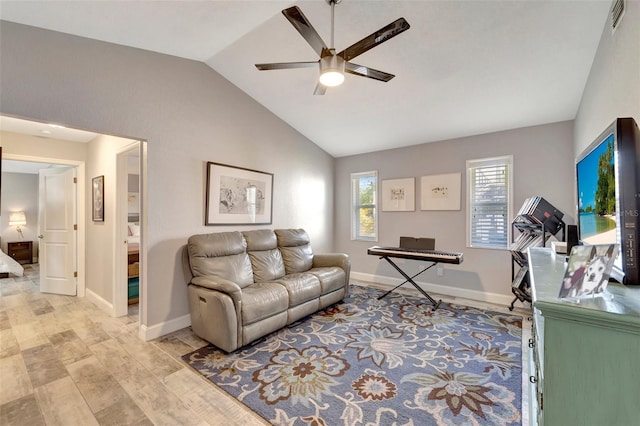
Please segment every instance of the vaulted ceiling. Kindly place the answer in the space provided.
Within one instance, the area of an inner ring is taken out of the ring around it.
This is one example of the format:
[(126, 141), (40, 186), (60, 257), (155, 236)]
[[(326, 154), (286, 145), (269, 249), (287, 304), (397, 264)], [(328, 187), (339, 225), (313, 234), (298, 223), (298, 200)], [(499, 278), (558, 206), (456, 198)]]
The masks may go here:
[(311, 68), (258, 72), (255, 63), (317, 60), (317, 55), (280, 11), (297, 4), (326, 43), (330, 45), (331, 9), (325, 0), (272, 1), (12, 1), (0, 0), (0, 19), (191, 59), (205, 63), (335, 157), (572, 119), (576, 116), (581, 97), (610, 8), (610, 1), (494, 1), (473, 0), (467, 1), (378, 1), (344, 0), (335, 6), (335, 48), (339, 51), (403, 16), (412, 28), (359, 56), (356, 63), (396, 75), (387, 83), (348, 74), (343, 85), (328, 89), (324, 96), (313, 96), (319, 70)]

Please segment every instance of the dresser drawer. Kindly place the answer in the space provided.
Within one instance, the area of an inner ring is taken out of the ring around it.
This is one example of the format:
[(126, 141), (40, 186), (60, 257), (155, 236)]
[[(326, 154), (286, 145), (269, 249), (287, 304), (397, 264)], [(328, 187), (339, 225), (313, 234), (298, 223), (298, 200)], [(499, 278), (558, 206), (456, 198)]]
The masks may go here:
[(139, 276), (139, 263), (135, 263), (133, 264), (129, 264), (128, 267), (128, 277), (130, 278)]

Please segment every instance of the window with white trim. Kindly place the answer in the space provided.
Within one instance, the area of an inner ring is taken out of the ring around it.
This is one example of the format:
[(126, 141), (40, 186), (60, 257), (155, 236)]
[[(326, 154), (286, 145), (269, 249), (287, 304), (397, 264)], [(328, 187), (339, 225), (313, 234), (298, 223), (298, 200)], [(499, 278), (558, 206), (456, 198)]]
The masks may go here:
[(378, 220), (377, 213), (377, 171), (368, 171), (370, 172), (351, 173), (351, 187), (352, 191), (351, 202), (352, 207), (351, 236), (351, 240), (377, 241)]
[(467, 172), (467, 193), (469, 197), (467, 205), (467, 246), (475, 248), (507, 249), (510, 244), (510, 222), (512, 207), (513, 190), (512, 185), (512, 172), (513, 156), (508, 156), (471, 160), (467, 160), (466, 164)]

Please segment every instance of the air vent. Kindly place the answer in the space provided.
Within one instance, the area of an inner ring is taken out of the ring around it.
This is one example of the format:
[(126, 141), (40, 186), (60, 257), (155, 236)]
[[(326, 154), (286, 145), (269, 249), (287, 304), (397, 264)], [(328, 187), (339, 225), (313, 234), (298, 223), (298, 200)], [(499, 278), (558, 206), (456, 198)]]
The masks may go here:
[(612, 34), (619, 27), (625, 11), (625, 0), (616, 0), (613, 6), (610, 14), (611, 20)]

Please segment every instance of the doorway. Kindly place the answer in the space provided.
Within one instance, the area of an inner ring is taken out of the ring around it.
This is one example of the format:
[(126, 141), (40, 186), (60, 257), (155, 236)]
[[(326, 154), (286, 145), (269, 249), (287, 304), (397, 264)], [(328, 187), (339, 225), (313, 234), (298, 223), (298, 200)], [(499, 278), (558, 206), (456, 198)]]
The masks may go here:
[[(0, 116), (0, 122), (2, 130), (3, 160), (10, 160), (55, 163), (77, 168), (77, 249), (76, 254), (77, 264), (77, 296), (86, 297), (112, 316), (127, 314), (126, 305), (127, 298), (124, 290), (125, 309), (123, 313), (117, 312), (118, 302), (113, 296), (118, 283), (122, 284), (122, 280), (117, 279), (117, 271), (122, 270), (126, 280), (127, 262), (126, 249), (122, 257), (118, 256), (118, 247), (126, 245), (116, 243), (121, 240), (116, 222), (116, 210), (124, 205), (125, 217), (123, 229), (127, 229), (126, 209), (127, 202), (126, 193), (123, 203), (118, 197), (120, 191), (116, 192), (116, 167), (117, 155), (123, 146), (136, 146), (139, 152), (145, 154), (140, 156), (140, 183), (144, 181), (145, 169), (141, 166), (146, 160), (146, 142), (81, 131), (75, 131), (91, 135), (91, 139), (75, 140), (51, 135), (50, 139), (43, 141), (42, 130), (29, 130), (49, 126), (45, 123)], [(92, 196), (89, 184), (91, 177), (105, 175), (106, 181), (110, 188), (108, 202), (107, 222), (95, 222), (87, 208)], [(96, 149), (87, 148), (86, 154), (80, 154), (85, 150), (79, 145), (68, 142), (85, 142), (96, 145)], [(5, 120), (18, 120), (23, 127), (18, 130), (9, 126)], [(144, 205), (145, 187), (140, 184), (139, 199), (140, 205)], [(140, 319), (142, 321), (146, 301), (141, 298), (139, 307)], [(146, 227), (143, 217), (139, 217), (140, 230)], [(144, 274), (140, 274), (140, 288), (144, 287)], [(139, 253), (141, 259), (145, 258), (142, 244)], [(74, 160), (58, 158), (61, 154)], [(3, 193), (8, 189), (6, 183), (2, 189)], [(54, 132), (58, 131), (60, 126), (55, 126)], [(86, 268), (87, 263), (91, 264), (91, 269)], [(75, 130), (62, 128), (70, 132)], [(80, 148), (69, 147), (73, 145)]]
[(117, 259), (116, 278), (114, 288), (114, 310), (116, 316), (126, 315), (130, 308), (136, 305), (140, 305), (142, 294), (140, 285), (143, 273), (141, 251), (141, 142), (136, 141), (120, 149), (116, 155), (116, 190), (117, 196), (116, 253)]
[[(65, 219), (77, 225), (78, 230), (70, 234), (73, 239), (67, 247), (72, 249), (64, 253), (64, 258), (51, 267), (43, 263), (41, 245), (45, 232), (42, 228), (42, 222), (40, 176), (40, 172), (56, 173), (67, 170), (76, 176), (78, 184), (63, 182), (69, 197), (73, 197), (72, 203), (79, 205), (84, 202), (84, 186), (85, 166), (84, 162), (41, 157), (34, 155), (20, 155), (9, 153), (5, 150), (2, 157), (3, 167), (2, 172), (15, 174), (14, 182), (24, 182), (25, 186), (21, 188), (10, 188), (6, 181), (2, 195), (3, 200), (2, 207), (4, 212), (22, 206), (26, 206), (27, 225), (22, 226), (20, 238), (32, 242), (32, 261), (39, 263), (43, 276), (54, 277), (49, 284), (55, 283), (42, 289), (47, 292), (71, 295), (85, 296), (84, 253), (84, 215), (76, 214), (75, 208), (67, 213)], [(64, 287), (58, 286), (56, 282), (59, 276), (70, 274), (76, 276), (72, 283), (67, 282)], [(64, 274), (59, 273), (61, 269), (60, 264), (64, 264)], [(34, 181), (36, 185), (29, 185), (30, 181)], [(6, 244), (3, 236), (3, 250)], [(19, 196), (11, 201), (12, 196)]]

